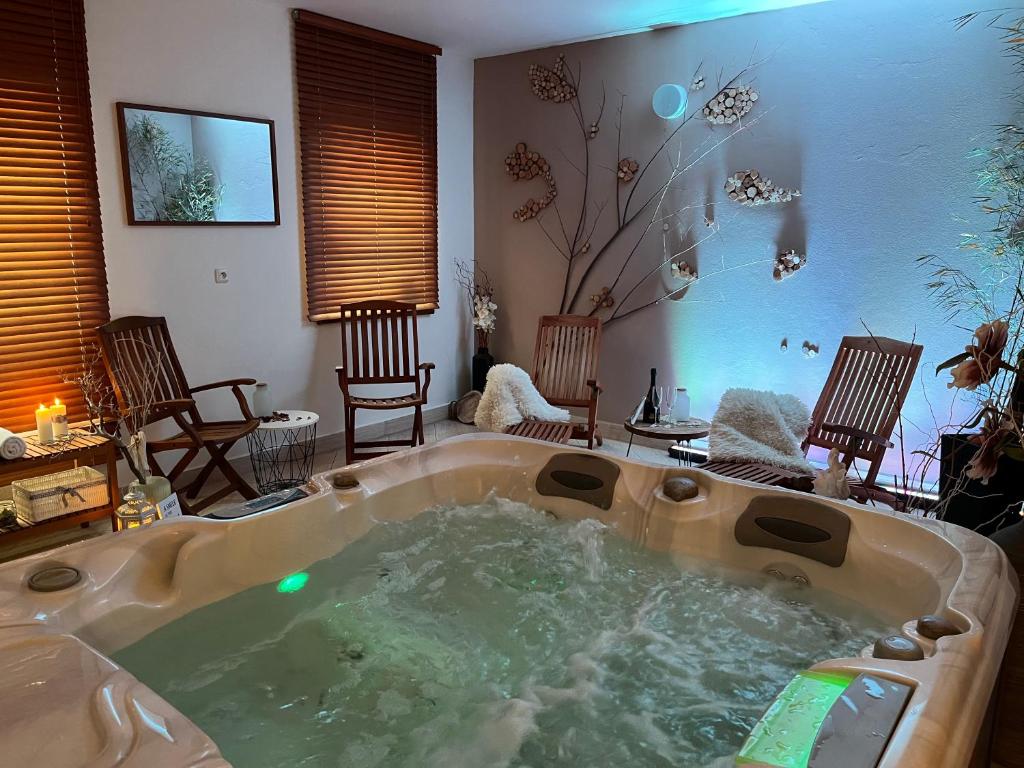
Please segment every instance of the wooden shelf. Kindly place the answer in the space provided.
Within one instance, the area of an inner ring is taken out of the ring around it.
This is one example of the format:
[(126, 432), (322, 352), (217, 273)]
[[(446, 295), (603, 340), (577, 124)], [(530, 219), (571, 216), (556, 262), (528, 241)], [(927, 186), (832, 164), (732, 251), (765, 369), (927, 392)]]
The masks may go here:
[(6, 461), (0, 459), (0, 488), (18, 480), (53, 473), (82, 466), (105, 466), (110, 501), (103, 506), (71, 513), (15, 529), (0, 531), (0, 540), (5, 544), (79, 525), (83, 525), (109, 517), (113, 528), (117, 530), (114, 511), (121, 503), (117, 478), (117, 449), (113, 442), (103, 435), (91, 434), (80, 429), (72, 429), (68, 440), (47, 444), (39, 444), (35, 432), (21, 434), (27, 445), (26, 455), (20, 459)]

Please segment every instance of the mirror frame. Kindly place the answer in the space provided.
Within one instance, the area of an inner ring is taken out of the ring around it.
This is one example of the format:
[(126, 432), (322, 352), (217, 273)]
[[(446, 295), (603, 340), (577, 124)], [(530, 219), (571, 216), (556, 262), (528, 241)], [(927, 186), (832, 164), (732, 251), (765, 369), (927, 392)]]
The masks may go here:
[[(128, 224), (142, 226), (275, 226), (281, 224), (274, 120), (187, 109), (183, 109), (126, 102), (116, 102), (117, 117), (125, 208)], [(185, 221), (141, 220), (136, 218), (127, 143), (126, 110), (140, 110), (192, 116), (216, 118), (263, 124), (269, 128), (271, 178), (274, 207), (274, 220), (258, 221)]]

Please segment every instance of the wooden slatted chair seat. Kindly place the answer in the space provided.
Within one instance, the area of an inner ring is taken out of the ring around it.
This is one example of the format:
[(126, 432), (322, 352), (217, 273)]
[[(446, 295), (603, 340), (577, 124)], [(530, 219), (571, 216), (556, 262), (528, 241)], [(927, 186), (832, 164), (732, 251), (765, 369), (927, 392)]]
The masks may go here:
[[(602, 391), (597, 379), (600, 348), (601, 322), (599, 318), (568, 315), (542, 316), (539, 321), (533, 364), (532, 380), (539, 392), (550, 404), (561, 407), (587, 408), (587, 423), (568, 424), (571, 439), (587, 440), (589, 448), (593, 448), (595, 441), (600, 446), (603, 441), (597, 426), (597, 411), (599, 395)], [(565, 422), (533, 422), (529, 420), (509, 428), (504, 432), (563, 444), (562, 434)], [(531, 424), (558, 425), (544, 427)]]
[[(890, 504), (898, 503), (896, 497), (878, 486), (876, 481), (885, 451), (893, 446), (890, 440), (911, 385), (923, 351), (922, 345), (881, 337), (843, 337), (822, 392), (811, 416), (810, 426), (802, 447), (805, 453), (813, 446), (828, 450), (838, 448), (841, 461), (851, 468), (858, 459), (868, 464), (863, 476), (850, 482), (853, 497), (860, 501), (880, 500)], [(762, 464), (710, 461), (700, 467), (721, 475), (771, 485), (807, 490), (812, 488), (811, 477)]]
[(705, 462), (700, 468), (722, 476), (754, 483), (788, 488), (810, 492), (813, 488), (812, 477), (767, 464), (718, 461), (719, 462)]
[[(147, 457), (152, 470), (168, 479), (179, 494), (179, 500), (185, 514), (194, 514), (236, 491), (249, 500), (260, 495), (237, 472), (227, 459), (227, 452), (241, 439), (259, 427), (260, 421), (253, 416), (241, 387), (256, 384), (256, 379), (235, 379), (194, 387), (188, 385), (170, 337), (165, 318), (132, 316), (111, 321), (97, 329), (106, 370), (121, 409), (126, 413), (144, 406), (147, 410), (146, 425), (172, 419), (180, 430), (169, 437), (147, 439)], [(242, 418), (237, 420), (205, 422), (193, 398), (196, 393), (229, 387), (238, 404)], [(178, 489), (176, 485), (193, 461), (205, 449), (210, 457), (196, 477), (184, 488)], [(228, 484), (193, 503), (186, 499), (196, 499), (215, 469), (219, 470)], [(160, 466), (156, 455), (172, 450), (186, 452), (167, 473)]]
[(573, 434), (573, 426), (571, 422), (558, 422), (535, 420), (525, 420), (504, 430), (506, 434), (548, 442), (563, 444), (568, 444)]
[[(427, 394), (434, 363), (420, 363), (419, 357), (416, 309), (414, 305), (391, 301), (366, 301), (340, 305), (342, 350), (342, 365), (336, 368), (339, 386), (342, 392), (345, 422), (346, 464), (391, 453), (395, 449), (424, 444), (422, 407), (427, 404)], [(413, 407), (414, 416), (410, 440), (356, 441), (356, 413), (358, 409), (388, 410)], [(402, 385), (413, 385), (413, 393), (378, 397), (354, 393), (351, 388), (363, 385)]]
[(350, 396), (350, 402), (354, 407), (369, 409), (390, 409), (408, 407), (425, 404), (426, 402), (422, 397), (414, 393), (401, 396), (378, 398), (373, 398), (354, 396)]

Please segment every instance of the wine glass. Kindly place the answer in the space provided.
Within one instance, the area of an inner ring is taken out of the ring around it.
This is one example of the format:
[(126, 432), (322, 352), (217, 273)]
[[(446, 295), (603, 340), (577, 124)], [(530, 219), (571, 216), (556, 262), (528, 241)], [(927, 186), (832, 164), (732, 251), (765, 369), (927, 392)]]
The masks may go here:
[(662, 413), (665, 414), (664, 421), (671, 426), (675, 423), (674, 418), (674, 413), (678, 389), (674, 386), (666, 386), (666, 390), (661, 400), (662, 404)]

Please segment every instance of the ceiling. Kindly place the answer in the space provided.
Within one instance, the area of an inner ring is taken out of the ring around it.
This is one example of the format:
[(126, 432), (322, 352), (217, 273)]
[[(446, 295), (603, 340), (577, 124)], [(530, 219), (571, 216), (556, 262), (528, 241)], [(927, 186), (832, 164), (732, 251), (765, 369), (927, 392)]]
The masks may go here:
[(277, 0), (288, 7), (296, 6), (438, 45), (476, 58), (607, 36), (643, 31), (662, 26), (672, 26), (825, 1), (818, 0)]

